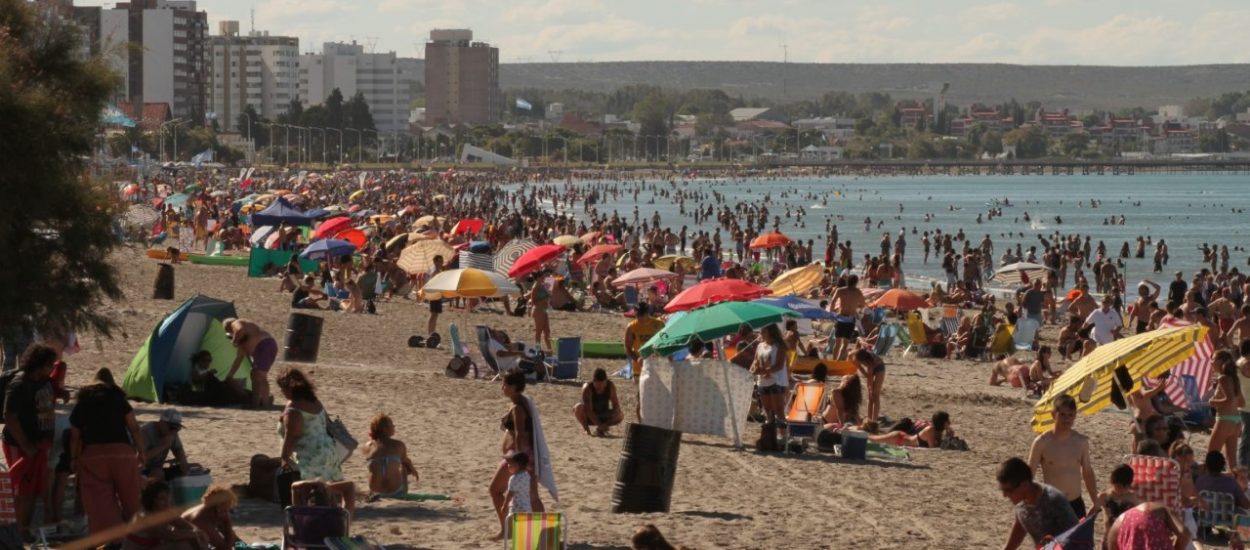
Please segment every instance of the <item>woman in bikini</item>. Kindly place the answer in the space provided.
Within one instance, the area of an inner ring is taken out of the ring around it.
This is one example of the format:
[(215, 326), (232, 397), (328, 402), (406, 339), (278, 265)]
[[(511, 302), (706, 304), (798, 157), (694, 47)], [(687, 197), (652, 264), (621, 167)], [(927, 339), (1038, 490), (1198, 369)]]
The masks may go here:
[[(545, 510), (537, 488), (537, 478), (534, 474), (538, 466), (534, 451), (534, 421), (529, 408), (529, 401), (523, 394), (526, 384), (525, 373), (515, 372), (503, 377), (502, 394), (510, 400), (511, 406), (500, 422), (501, 429), (504, 433), (501, 444), (501, 455), (506, 456), (512, 452), (524, 453), (532, 459), (528, 466), (531, 476), (531, 503), (533, 512), (541, 512)], [(501, 460), (489, 486), (489, 492), (500, 522), (500, 532), (496, 535), (496, 539), (502, 539), (504, 526), (508, 510), (505, 499), (510, 474), (506, 460)]]
[(392, 420), (386, 414), (378, 414), (371, 420), (368, 432), (369, 440), (363, 447), (363, 453), (369, 472), (369, 481), (370, 501), (382, 498), (400, 498), (408, 493), (408, 476), (412, 477), (414, 482), (419, 481), (419, 473), (408, 456), (406, 446), (402, 441), (394, 439), (395, 428)]
[(954, 434), (951, 424), (950, 415), (944, 411), (938, 411), (932, 416), (929, 424), (924, 426), (912, 436), (906, 425), (900, 426), (904, 422), (911, 423), (908, 419), (895, 425), (891, 431), (883, 434), (877, 433), (877, 422), (866, 422), (862, 428), (869, 433), (869, 440), (873, 442), (924, 448), (940, 448), (943, 437)]
[(881, 407), (880, 396), (885, 377), (886, 365), (882, 359), (869, 350), (861, 349), (853, 353), (853, 359), (859, 371), (864, 377), (868, 389), (867, 410), (866, 418), (872, 420), (879, 416)]
[[(840, 424), (844, 425), (857, 424), (860, 420), (860, 408), (863, 401), (863, 395), (862, 382), (858, 375), (843, 376), (838, 387), (833, 390), (831, 402), (824, 412), (824, 421), (828, 424)], [(823, 364), (817, 366), (818, 370)]]
[(1236, 450), (1242, 426), (1240, 409), (1245, 403), (1243, 394), (1241, 396), (1239, 377), (1235, 363), (1230, 352), (1221, 349), (1213, 357), (1212, 369), (1217, 375), (1213, 383), (1214, 392), (1210, 402), (1216, 415), (1216, 420), (1207, 448), (1213, 451), (1223, 451), (1229, 464), (1236, 464)]
[(528, 298), (531, 309), (531, 315), (534, 321), (535, 331), (535, 344), (539, 346), (545, 346), (547, 352), (553, 351), (548, 311), (551, 294), (543, 282), (544, 274), (534, 278), (534, 283)]

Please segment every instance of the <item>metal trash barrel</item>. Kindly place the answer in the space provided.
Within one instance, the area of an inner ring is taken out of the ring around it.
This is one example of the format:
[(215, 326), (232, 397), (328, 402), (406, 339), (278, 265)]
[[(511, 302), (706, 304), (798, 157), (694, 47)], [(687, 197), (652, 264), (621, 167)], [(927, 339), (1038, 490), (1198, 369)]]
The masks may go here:
[(174, 300), (175, 276), (173, 265), (163, 263), (159, 264), (154, 286), (153, 299)]
[(627, 427), (612, 497), (612, 512), (617, 513), (635, 513), (668, 512), (680, 448), (681, 432), (644, 425), (630, 423)]
[(283, 360), (290, 362), (301, 362), (316, 363), (324, 319), (320, 317), (301, 313), (292, 313), (288, 320), (286, 341)]

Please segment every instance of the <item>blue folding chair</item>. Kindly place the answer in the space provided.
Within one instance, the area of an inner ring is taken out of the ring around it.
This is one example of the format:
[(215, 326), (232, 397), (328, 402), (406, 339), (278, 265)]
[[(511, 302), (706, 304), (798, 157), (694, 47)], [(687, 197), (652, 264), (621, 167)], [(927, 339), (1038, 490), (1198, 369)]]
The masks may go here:
[(556, 357), (547, 359), (548, 374), (551, 378), (561, 380), (575, 380), (579, 378), (579, 362), (581, 354), (581, 337), (558, 338), (556, 349)]

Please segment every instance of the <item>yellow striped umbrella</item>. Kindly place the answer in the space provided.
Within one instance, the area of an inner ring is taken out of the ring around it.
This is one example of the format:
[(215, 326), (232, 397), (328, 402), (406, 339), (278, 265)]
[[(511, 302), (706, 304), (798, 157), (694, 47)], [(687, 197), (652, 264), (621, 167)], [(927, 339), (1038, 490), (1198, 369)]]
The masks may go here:
[(654, 259), (652, 263), (656, 268), (668, 271), (671, 271), (672, 267), (675, 263), (680, 264), (686, 269), (693, 268), (696, 264), (696, 259), (687, 256), (677, 255), (665, 255)]
[[(1142, 377), (1157, 377), (1194, 354), (1198, 343), (1205, 337), (1208, 329), (1200, 324), (1165, 328), (1122, 339), (1100, 346), (1065, 371), (1035, 405), (1032, 426), (1036, 432), (1044, 432), (1053, 426), (1053, 399), (1065, 393), (1077, 399), (1078, 410), (1085, 415), (1093, 415), (1110, 405), (1116, 369), (1122, 366), (1126, 368), (1133, 381), (1133, 387), (1121, 389), (1126, 394), (1139, 390)], [(1094, 387), (1087, 400), (1081, 399), (1082, 389), (1088, 380)]]
[(434, 300), (447, 298), (468, 297), (481, 298), (520, 294), (520, 289), (513, 283), (505, 277), (496, 273), (470, 268), (442, 271), (430, 279), (420, 291), (421, 298), (425, 300)]
[(774, 296), (805, 294), (819, 285), (823, 277), (823, 267), (818, 263), (813, 263), (789, 270), (781, 274), (767, 286), (773, 291)]
[(445, 262), (449, 262), (456, 257), (455, 250), (442, 240), (432, 239), (428, 240), (420, 240), (410, 244), (402, 251), (396, 265), (410, 274), (417, 274), (426, 272), (433, 268), (434, 257), (442, 257)]

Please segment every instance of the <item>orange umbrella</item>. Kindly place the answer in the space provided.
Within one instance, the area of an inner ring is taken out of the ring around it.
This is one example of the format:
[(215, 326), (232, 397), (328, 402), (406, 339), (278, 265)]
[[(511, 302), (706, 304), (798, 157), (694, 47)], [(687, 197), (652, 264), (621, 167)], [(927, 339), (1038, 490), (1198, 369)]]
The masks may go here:
[(779, 232), (772, 232), (761, 235), (750, 242), (750, 249), (760, 249), (781, 248), (792, 242), (790, 238)]
[(583, 243), (589, 244), (593, 244), (603, 233), (599, 231), (591, 231), (581, 236), (580, 239)]
[(351, 228), (342, 231), (335, 235), (335, 239), (345, 240), (355, 245), (357, 249), (363, 249), (368, 240), (366, 234), (359, 229)]
[(618, 253), (625, 248), (621, 245), (615, 244), (601, 244), (593, 247), (580, 257), (577, 263), (581, 265), (592, 262), (605, 255), (610, 255)]
[(876, 301), (872, 303), (872, 307), (883, 307), (900, 311), (910, 311), (930, 306), (924, 297), (905, 289), (890, 289), (882, 294)]

